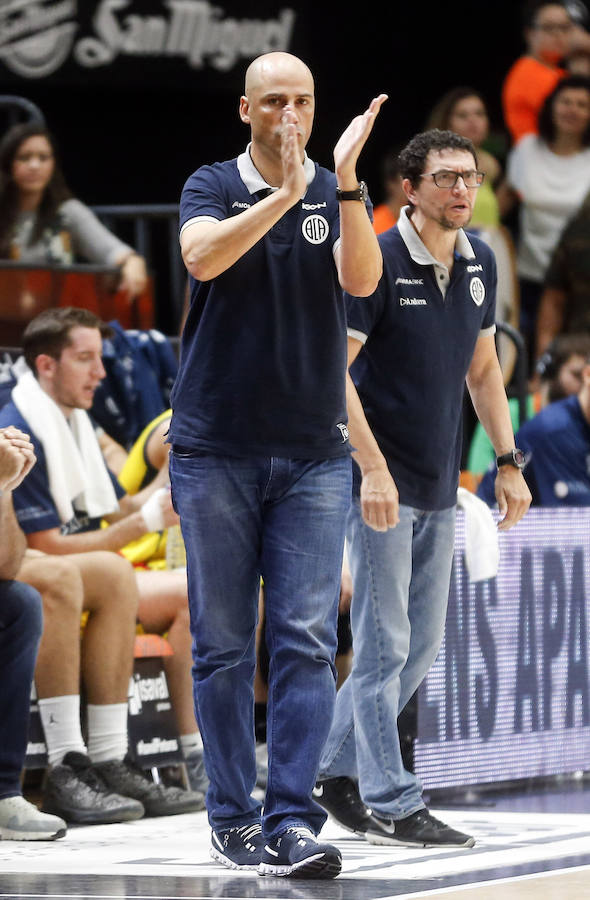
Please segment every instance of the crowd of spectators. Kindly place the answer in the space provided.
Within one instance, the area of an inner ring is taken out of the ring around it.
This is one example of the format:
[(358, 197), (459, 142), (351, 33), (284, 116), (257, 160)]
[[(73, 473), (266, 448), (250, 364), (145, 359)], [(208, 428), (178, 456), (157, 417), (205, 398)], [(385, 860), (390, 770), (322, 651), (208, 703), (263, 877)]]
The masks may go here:
[[(166, 568), (162, 533), (179, 522), (170, 502), (165, 435), (171, 413), (164, 402), (158, 418), (138, 430), (136, 447), (122, 445), (87, 416), (104, 373), (101, 341), (111, 333), (88, 311), (67, 309), (44, 312), (30, 323), (23, 336), (24, 359), (15, 389), (0, 413), (0, 513), (5, 558), (0, 559), (0, 649), (7, 678), (14, 682), (14, 702), (0, 708), (2, 721), (10, 721), (14, 742), (0, 753), (0, 837), (7, 839), (51, 839), (65, 835), (66, 822), (100, 823), (203, 809), (207, 780), (203, 767), (201, 742), (193, 710), (186, 572)], [(523, 6), (524, 54), (510, 67), (500, 91), (507, 151), (499, 155), (490, 138), (490, 101), (476, 87), (460, 85), (434, 100), (424, 127), (455, 131), (473, 142), (484, 177), (470, 226), (494, 246), (499, 234), (508, 253), (498, 255), (499, 283), (510, 284), (508, 302), (525, 345), (530, 375), (526, 422), (519, 421), (511, 369), (505, 372), (518, 445), (528, 454), (525, 476), (537, 505), (589, 505), (590, 496), (590, 34), (566, 2), (536, 0)], [(110, 231), (69, 190), (58, 162), (56, 141), (44, 125), (31, 123), (12, 127), (0, 143), (0, 260), (59, 266), (82, 260), (119, 268), (122, 288), (133, 298), (145, 288), (146, 261)], [(188, 774), (188, 787), (155, 783), (128, 757), (127, 688), (132, 669), (136, 628), (166, 635), (174, 654), (166, 659), (166, 671)], [(18, 776), (24, 761), (30, 685), (34, 678), (49, 761), (42, 791), (42, 814), (22, 797)], [(374, 229), (380, 233), (397, 223), (404, 202), (396, 149), (382, 159), (383, 202), (374, 209)], [(479, 427), (474, 433), (465, 467), (481, 482), (478, 494), (493, 506), (493, 450)], [(137, 564), (136, 542), (150, 550)], [(24, 644), (14, 661), (14, 632)]]

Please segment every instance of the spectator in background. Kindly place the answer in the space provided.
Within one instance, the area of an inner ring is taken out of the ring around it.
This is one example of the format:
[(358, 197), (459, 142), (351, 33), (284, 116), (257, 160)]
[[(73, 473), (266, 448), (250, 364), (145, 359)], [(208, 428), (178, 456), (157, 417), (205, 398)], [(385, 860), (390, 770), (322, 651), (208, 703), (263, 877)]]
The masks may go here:
[[(549, 404), (538, 415), (524, 423), (516, 437), (517, 444), (525, 454), (526, 462), (524, 476), (532, 496), (532, 505), (549, 507), (560, 506), (590, 506), (590, 357), (586, 357), (582, 373), (582, 383), (578, 393)], [(495, 505), (493, 486), (495, 474), (495, 465), (491, 465), (480, 484), (477, 493), (490, 507)]]
[(398, 151), (390, 151), (382, 162), (382, 181), (385, 194), (385, 201), (373, 208), (373, 226), (376, 234), (382, 233), (396, 224), (401, 207), (405, 205), (406, 201), (403, 191), (398, 159)]
[(55, 140), (43, 124), (32, 122), (13, 126), (5, 135), (0, 145), (0, 259), (12, 259), (32, 264), (51, 265), (68, 265), (80, 260), (120, 268), (122, 289), (132, 297), (142, 293), (146, 286), (147, 278), (145, 262), (136, 252), (110, 232), (81, 201), (72, 196), (59, 165)]
[(520, 203), (517, 249), (517, 265), (520, 287), (520, 328), (533, 359), (537, 313), (544, 280), (552, 254), (567, 222), (577, 211), (590, 188), (590, 79), (580, 76), (572, 76), (561, 81), (545, 101), (539, 119), (539, 135), (528, 134), (509, 153), (506, 178), (498, 192), (501, 213), (505, 216), (516, 203)]
[[(553, 341), (539, 360), (536, 367), (536, 389), (527, 396), (527, 417), (531, 418), (548, 404), (579, 392), (582, 381), (582, 372), (586, 359), (590, 354), (590, 334), (573, 335), (561, 335)], [(477, 477), (481, 477), (495, 458), (493, 448), (481, 424), (477, 422), (471, 443), (467, 463), (467, 470)], [(508, 400), (513, 428), (516, 433), (521, 423), (519, 419), (519, 404), (517, 398), (513, 397)]]
[(566, 4), (555, 0), (530, 0), (525, 6), (522, 13), (526, 53), (513, 64), (506, 77), (502, 89), (502, 103), (505, 123), (514, 143), (527, 134), (536, 134), (538, 130), (538, 116), (546, 98), (554, 89), (560, 80), (567, 75), (567, 70), (559, 64), (573, 54), (575, 58), (590, 52), (590, 37), (585, 30), (573, 21)]
[(588, 194), (579, 210), (565, 227), (553, 255), (546, 274), (538, 312), (536, 343), (537, 356), (541, 357), (550, 343), (560, 334), (590, 333), (590, 194)]
[(450, 130), (470, 140), (476, 150), (479, 169), (485, 173), (485, 179), (477, 193), (470, 224), (470, 228), (498, 226), (500, 221), (499, 208), (495, 193), (495, 189), (501, 174), (500, 162), (490, 153), (482, 147), (489, 134), (489, 116), (484, 98), (478, 91), (468, 86), (453, 88), (441, 97), (431, 112), (427, 125), (428, 129)]
[(22, 796), (20, 778), (26, 753), (31, 689), (34, 667), (43, 624), (41, 598), (33, 588), (14, 580), (26, 548), (26, 543), (15, 517), (12, 502), (12, 491), (26, 476), (35, 462), (33, 447), (27, 435), (14, 428), (0, 429), (0, 532), (2, 539), (0, 547), (0, 670), (2, 674), (2, 689), (0, 693), (0, 726), (3, 734), (0, 743), (0, 840), (51, 840), (65, 836), (67, 824), (60, 818), (42, 813)]

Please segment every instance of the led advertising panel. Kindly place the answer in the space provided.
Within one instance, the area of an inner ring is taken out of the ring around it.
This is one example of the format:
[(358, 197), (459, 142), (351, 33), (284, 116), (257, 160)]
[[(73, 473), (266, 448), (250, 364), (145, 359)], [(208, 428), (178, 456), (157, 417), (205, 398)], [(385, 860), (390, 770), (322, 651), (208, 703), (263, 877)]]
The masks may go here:
[(465, 517), (458, 512), (456, 544), (445, 636), (439, 655), (418, 693), (418, 734), (414, 746), (414, 767), (425, 788), (431, 789), (561, 774), (590, 769), (590, 692), (588, 668), (590, 509), (531, 509), (523, 521), (508, 533), (499, 533), (500, 560), (497, 578), (471, 584), (465, 564)]

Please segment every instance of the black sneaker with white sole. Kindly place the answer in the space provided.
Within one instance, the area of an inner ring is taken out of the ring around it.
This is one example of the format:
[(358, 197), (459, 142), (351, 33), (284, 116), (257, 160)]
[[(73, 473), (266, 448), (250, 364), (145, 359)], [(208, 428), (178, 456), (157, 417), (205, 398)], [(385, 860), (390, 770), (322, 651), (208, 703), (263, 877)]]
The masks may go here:
[(397, 845), (427, 847), (443, 847), (470, 848), (474, 846), (475, 838), (453, 829), (433, 816), (427, 809), (423, 808), (405, 818), (395, 821), (373, 812), (369, 826), (366, 831), (365, 836), (368, 842), (375, 845)]
[(340, 873), (342, 861), (340, 851), (335, 847), (327, 843), (320, 843), (309, 829), (301, 827), (290, 827), (284, 832), (268, 841), (263, 848), (261, 860), (258, 870), (259, 875), (286, 876), (296, 878), (323, 879), (334, 878)]
[(210, 856), (228, 868), (242, 870), (257, 870), (260, 863), (264, 842), (261, 825), (257, 823), (252, 823), (247, 825), (218, 831), (212, 831), (211, 840)]
[(318, 781), (312, 793), (313, 799), (326, 810), (335, 821), (348, 831), (360, 834), (365, 834), (371, 821), (372, 811), (362, 802), (357, 783), (349, 777), (341, 776)]

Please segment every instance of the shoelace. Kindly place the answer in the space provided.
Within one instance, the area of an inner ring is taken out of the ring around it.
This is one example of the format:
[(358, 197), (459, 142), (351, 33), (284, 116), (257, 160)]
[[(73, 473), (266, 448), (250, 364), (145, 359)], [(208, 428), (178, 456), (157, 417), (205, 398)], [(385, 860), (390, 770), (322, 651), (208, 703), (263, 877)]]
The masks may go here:
[(262, 829), (260, 823), (255, 823), (248, 825), (242, 826), (236, 829), (237, 834), (239, 834), (242, 839), (247, 841), (256, 836), (262, 833)]
[(317, 843), (316, 837), (309, 828), (298, 826), (288, 827), (287, 832), (296, 834), (298, 838), (303, 839), (307, 839), (311, 840), (315, 843)]

